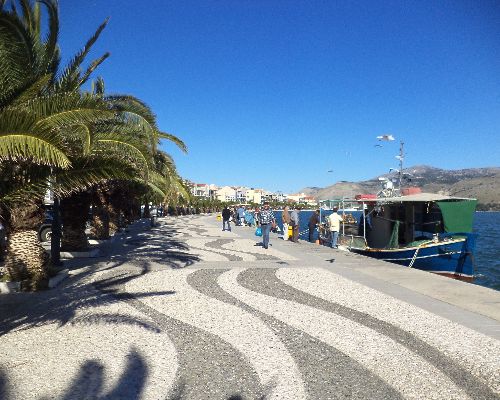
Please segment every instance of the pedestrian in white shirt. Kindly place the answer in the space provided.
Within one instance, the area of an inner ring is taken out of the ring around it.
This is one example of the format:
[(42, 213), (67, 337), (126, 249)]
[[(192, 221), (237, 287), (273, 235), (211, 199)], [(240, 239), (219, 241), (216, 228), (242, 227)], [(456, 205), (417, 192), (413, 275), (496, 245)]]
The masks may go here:
[(343, 221), (342, 217), (338, 214), (338, 209), (334, 208), (333, 212), (327, 218), (329, 228), (331, 236), (331, 246), (332, 248), (336, 248), (338, 247), (337, 242), (338, 236), (340, 229), (340, 222), (344, 222)]

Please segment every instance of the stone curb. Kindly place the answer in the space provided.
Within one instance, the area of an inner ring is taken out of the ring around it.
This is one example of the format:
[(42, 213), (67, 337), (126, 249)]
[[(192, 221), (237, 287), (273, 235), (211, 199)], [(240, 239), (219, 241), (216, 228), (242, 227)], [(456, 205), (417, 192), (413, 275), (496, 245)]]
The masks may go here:
[(57, 273), (57, 275), (49, 279), (48, 287), (50, 288), (54, 288), (55, 287), (62, 281), (66, 278), (68, 277), (69, 270), (68, 269), (64, 269)]
[(61, 252), (60, 255), (61, 259), (83, 258), (94, 258), (99, 256), (100, 252), (101, 251), (97, 248), (92, 250), (81, 252)]

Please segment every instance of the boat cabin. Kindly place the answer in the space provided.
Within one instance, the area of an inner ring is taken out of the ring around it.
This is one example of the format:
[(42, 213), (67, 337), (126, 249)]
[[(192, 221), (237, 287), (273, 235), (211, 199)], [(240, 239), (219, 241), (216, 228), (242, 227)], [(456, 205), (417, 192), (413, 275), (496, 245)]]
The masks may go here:
[(473, 218), (477, 200), (451, 197), (436, 194), (424, 193), (419, 193), (406, 196), (383, 198), (377, 198), (375, 202), (368, 202), (365, 212), (366, 217), (360, 221), (359, 236), (365, 236), (366, 244), (369, 248), (391, 248), (410, 247), (423, 240), (429, 240), (445, 234), (456, 233), (471, 233)]

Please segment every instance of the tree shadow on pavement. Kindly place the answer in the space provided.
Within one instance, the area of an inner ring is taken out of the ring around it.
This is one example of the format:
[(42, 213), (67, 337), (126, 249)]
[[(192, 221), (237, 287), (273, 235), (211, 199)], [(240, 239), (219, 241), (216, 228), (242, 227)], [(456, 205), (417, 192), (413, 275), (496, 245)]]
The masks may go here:
[[(80, 367), (78, 373), (64, 392), (62, 396), (57, 399), (62, 400), (88, 399), (99, 400), (110, 399), (131, 400), (140, 399), (148, 376), (148, 366), (144, 358), (136, 349), (132, 348), (127, 357), (127, 362), (125, 368), (114, 387), (104, 393), (105, 381), (105, 368), (103, 364), (96, 360), (86, 360)], [(4, 400), (13, 400), (19, 398), (17, 393), (9, 392), (9, 384), (7, 375), (0, 367), (0, 398)], [(40, 397), (39, 400), (49, 400), (45, 397)]]
[[(108, 254), (104, 257), (87, 259), (73, 260), (68, 263), (77, 268), (74, 274), (68, 278), (59, 286), (51, 290), (29, 293), (3, 294), (0, 306), (0, 336), (15, 330), (25, 329), (51, 323), (57, 323), (60, 327), (68, 323), (88, 322), (139, 325), (156, 331), (157, 327), (148, 320), (119, 314), (106, 314), (93, 316), (86, 319), (74, 318), (79, 309), (91, 308), (133, 299), (138, 300), (145, 297), (168, 295), (173, 295), (174, 291), (163, 291), (140, 293), (128, 293), (123, 288), (128, 282), (153, 270), (184, 268), (200, 260), (197, 256), (189, 253), (186, 244), (174, 238), (175, 232), (170, 232), (162, 238), (143, 230), (138, 232), (130, 238), (124, 237), (118, 242), (108, 248)], [(165, 251), (166, 247), (178, 251)], [(126, 243), (131, 240), (132, 246)]]
[[(119, 303), (137, 302), (146, 297), (172, 295), (176, 292), (170, 290), (141, 293), (133, 293), (125, 291), (125, 285), (132, 280), (153, 271), (184, 268), (199, 261), (198, 256), (190, 253), (189, 248), (182, 240), (183, 233), (170, 228), (159, 232), (144, 230), (122, 237), (119, 241), (108, 248), (108, 254), (100, 258), (72, 261), (74, 273), (55, 289), (32, 293), (22, 293), (2, 295), (0, 306), (0, 336), (15, 332), (49, 324), (61, 326), (68, 324), (96, 324), (131, 325), (157, 332), (161, 330), (148, 316), (131, 316), (124, 312), (106, 312), (92, 313), (92, 308)], [(115, 387), (103, 394), (106, 373), (104, 367), (99, 361), (91, 359), (84, 361), (72, 382), (66, 390), (61, 400), (82, 398), (103, 399), (120, 399), (131, 400), (140, 398), (147, 380), (149, 369), (146, 361), (137, 350), (132, 349), (127, 357), (127, 365)], [(0, 399), (10, 400), (16, 398), (14, 393), (9, 393), (9, 370), (0, 365)], [(164, 400), (186, 399), (182, 385), (174, 385), (175, 390), (164, 394)], [(226, 400), (240, 400), (244, 398), (236, 391)], [(259, 399), (268, 398), (264, 393)], [(79, 313), (78, 310), (91, 311)]]
[[(79, 368), (78, 372), (64, 392), (64, 393), (58, 400), (92, 399), (93, 400), (137, 400), (141, 398), (147, 383), (149, 369), (146, 360), (136, 349), (132, 348), (127, 357), (127, 363), (116, 384), (108, 391), (104, 393), (105, 381), (105, 366), (100, 362), (96, 360), (86, 360)], [(177, 381), (163, 399), (168, 400), (189, 400), (186, 384), (181, 381)], [(17, 393), (9, 392), (9, 384), (7, 375), (0, 365), (0, 399), (5, 400), (16, 400), (19, 398)], [(270, 397), (272, 390), (272, 386), (268, 386), (262, 394), (258, 394), (257, 397), (251, 397), (257, 400), (265, 400)], [(240, 394), (236, 393), (226, 398), (221, 397), (220, 400), (243, 400), (248, 398)], [(49, 398), (45, 397), (39, 397), (38, 400), (48, 400)], [(55, 399), (52, 395), (50, 399)]]

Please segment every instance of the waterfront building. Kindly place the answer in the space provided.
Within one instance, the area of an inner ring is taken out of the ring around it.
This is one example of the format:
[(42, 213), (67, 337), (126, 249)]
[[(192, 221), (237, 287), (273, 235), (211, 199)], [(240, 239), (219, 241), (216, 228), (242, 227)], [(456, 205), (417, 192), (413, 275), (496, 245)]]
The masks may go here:
[(250, 188), (252, 189), (247, 189), (245, 194), (248, 203), (252, 203), (261, 204), (262, 202), (262, 197), (263, 191), (262, 189), (258, 189)]
[(291, 194), (287, 195), (287, 199), (297, 203), (307, 204), (312, 206), (316, 206), (318, 204), (316, 199), (314, 197), (306, 195), (305, 193), (298, 193), (296, 194)]
[(236, 196), (237, 196), (235, 188), (230, 186), (223, 186), (217, 190), (216, 195), (217, 200), (221, 201), (222, 202), (236, 202)]

